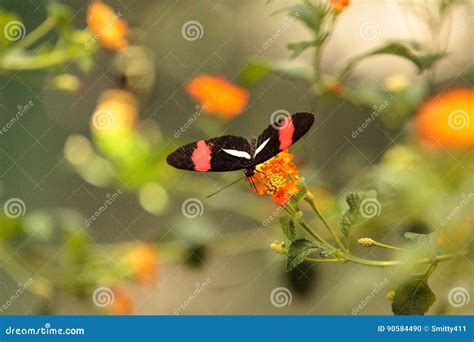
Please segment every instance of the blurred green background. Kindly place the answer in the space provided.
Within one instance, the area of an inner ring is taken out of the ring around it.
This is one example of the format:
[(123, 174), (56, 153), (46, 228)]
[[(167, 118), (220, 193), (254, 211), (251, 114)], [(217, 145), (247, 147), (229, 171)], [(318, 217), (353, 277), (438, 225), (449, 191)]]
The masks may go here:
[[(352, 1), (337, 17), (319, 61), (319, 84), (306, 81), (314, 71), (315, 56), (311, 48), (292, 60), (286, 45), (311, 38), (308, 28), (280, 9), (300, 3), (296, 1), (165, 1), (121, 0), (105, 2), (128, 23), (129, 48), (118, 53), (95, 44), (90, 50), (82, 47), (92, 36), (73, 32), (87, 30), (87, 1), (1, 0), (2, 24), (15, 19), (5, 13), (15, 14), (25, 27), (27, 35), (54, 13), (63, 13), (54, 28), (24, 52), (13, 49), (22, 40), (3, 44), (0, 58), (20, 60), (35, 53), (47, 59), (57, 40), (65, 46), (82, 45), (65, 62), (36, 70), (0, 70), (0, 100), (1, 126), (5, 126), (20, 108), (34, 103), (1, 137), (0, 192), (3, 203), (15, 197), (24, 203), (20, 217), (1, 217), (0, 303), (9, 303), (1, 314), (95, 314), (110, 313), (143, 314), (354, 314), (354, 308), (366, 301), (357, 314), (391, 314), (390, 303), (385, 297), (399, 271), (391, 268), (373, 268), (352, 264), (305, 264), (287, 274), (283, 257), (270, 251), (270, 242), (284, 240), (277, 219), (263, 223), (278, 208), (269, 198), (257, 197), (244, 181), (208, 199), (207, 195), (241, 175), (235, 174), (196, 174), (172, 169), (164, 161), (167, 154), (182, 144), (225, 134), (248, 136), (259, 134), (269, 123), (272, 112), (314, 111), (317, 121), (305, 138), (291, 149), (302, 176), (331, 223), (338, 226), (347, 192), (376, 188), (382, 208), (380, 216), (355, 230), (355, 237), (369, 236), (386, 243), (405, 244), (404, 232), (430, 233), (442, 228), (440, 222), (474, 190), (472, 144), (466, 148), (423, 146), (412, 119), (420, 105), (429, 97), (452, 87), (472, 88), (472, 4), (459, 2), (387, 1)], [(247, 87), (250, 95), (245, 112), (231, 119), (202, 114), (177, 139), (174, 133), (194, 115), (197, 102), (185, 92), (186, 83), (200, 74), (221, 75), (232, 83)], [(439, 299), (428, 313), (472, 314), (472, 303), (455, 308), (447, 302), (450, 289), (461, 286), (472, 293), (472, 259), (442, 263), (429, 283)], [(338, 80), (337, 73), (354, 57), (393, 40), (422, 42), (425, 53), (448, 52), (431, 68), (420, 72), (414, 62), (393, 54), (376, 55), (360, 61), (348, 78)], [(106, 97), (123, 113), (114, 132), (93, 131), (90, 118)], [(469, 201), (450, 224), (462, 229), (463, 246), (472, 240), (473, 204)], [(248, 84), (248, 61), (258, 62), (260, 72), (270, 65), (269, 75), (255, 84)], [(271, 303), (272, 290), (281, 287), (288, 289), (292, 303), (280, 307)], [(199, 22), (202, 37), (190, 40), (183, 37), (182, 26), (189, 21)], [(377, 259), (391, 259), (393, 252), (355, 247), (358, 254)], [(196, 199), (198, 214), (187, 218), (181, 205), (190, 199)], [(354, 132), (386, 101), (387, 107), (354, 138)], [(84, 223), (110, 198), (113, 202), (90, 224)], [(96, 296), (104, 288), (105, 306)], [(439, 3), (446, 3), (449, 9), (439, 13)], [(323, 231), (316, 217), (309, 222)], [(381, 282), (381, 290), (367, 300)], [(51, 4), (62, 5), (52, 12)]]

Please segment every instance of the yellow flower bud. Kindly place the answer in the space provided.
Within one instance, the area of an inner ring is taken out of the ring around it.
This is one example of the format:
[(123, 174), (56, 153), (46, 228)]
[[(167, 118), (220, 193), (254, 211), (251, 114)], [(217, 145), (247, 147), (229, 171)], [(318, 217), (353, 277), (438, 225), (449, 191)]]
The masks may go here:
[(284, 242), (280, 242), (282, 243), (276, 241), (270, 245), (271, 248), (275, 253), (283, 255), (287, 255), (287, 253), (288, 251)]
[(359, 239), (358, 240), (358, 244), (363, 247), (371, 247), (375, 245), (375, 241), (373, 239), (369, 238), (361, 238)]

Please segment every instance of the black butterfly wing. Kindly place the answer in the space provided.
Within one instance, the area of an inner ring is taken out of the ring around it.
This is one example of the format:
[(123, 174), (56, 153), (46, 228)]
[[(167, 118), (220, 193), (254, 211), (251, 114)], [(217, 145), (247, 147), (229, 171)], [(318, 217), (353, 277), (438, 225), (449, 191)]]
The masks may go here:
[(255, 166), (273, 157), (280, 152), (289, 148), (294, 143), (297, 141), (310, 129), (314, 122), (314, 114), (307, 112), (299, 112), (301, 113), (296, 113), (268, 126), (257, 139), (254, 160)]
[(245, 138), (229, 135), (209, 139), (207, 140), (201, 140), (185, 145), (168, 155), (167, 159), (167, 163), (175, 168), (187, 170), (204, 172), (233, 171), (247, 168), (251, 164), (250, 159), (250, 144)]

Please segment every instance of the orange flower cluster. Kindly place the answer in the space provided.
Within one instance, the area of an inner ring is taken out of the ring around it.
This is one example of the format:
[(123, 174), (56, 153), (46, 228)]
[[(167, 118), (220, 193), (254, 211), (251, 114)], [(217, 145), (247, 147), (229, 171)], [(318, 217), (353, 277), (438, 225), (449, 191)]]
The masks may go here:
[(427, 100), (418, 110), (415, 120), (416, 129), (423, 142), (430, 144), (439, 144), (451, 147), (470, 148), (474, 148), (474, 89), (470, 88), (454, 88), (441, 93)]
[(108, 310), (111, 314), (122, 315), (129, 315), (133, 313), (135, 305), (129, 293), (124, 289), (120, 287), (112, 287), (113, 298), (113, 302), (107, 307), (107, 312)]
[(88, 6), (87, 15), (87, 19), (88, 27), (95, 36), (95, 38), (99, 40), (103, 46), (112, 50), (120, 51), (125, 49), (129, 46), (126, 37), (128, 30), (126, 22), (120, 19), (120, 14), (117, 14), (112, 8), (98, 0), (93, 2)]
[(256, 187), (251, 189), (260, 196), (266, 195), (270, 196), (274, 202), (280, 205), (287, 203), (290, 198), (301, 189), (297, 184), (300, 176), (295, 164), (291, 161), (293, 160), (293, 155), (287, 151), (283, 151), (276, 156), (261, 164), (257, 165), (255, 174), (249, 179), (247, 181), (253, 181)]
[(188, 82), (185, 88), (188, 94), (198, 101), (203, 111), (209, 114), (215, 114), (224, 118), (231, 118), (241, 113), (247, 105), (249, 96), (248, 92), (244, 89), (238, 87), (229, 82), (224, 78), (219, 76), (201, 75)]
[(350, 2), (350, 0), (331, 0), (331, 5), (335, 13), (338, 14), (348, 6), (349, 6)]
[(128, 253), (127, 260), (128, 265), (139, 282), (144, 285), (149, 285), (153, 283), (157, 276), (157, 255), (154, 247), (150, 244), (143, 244), (134, 248)]

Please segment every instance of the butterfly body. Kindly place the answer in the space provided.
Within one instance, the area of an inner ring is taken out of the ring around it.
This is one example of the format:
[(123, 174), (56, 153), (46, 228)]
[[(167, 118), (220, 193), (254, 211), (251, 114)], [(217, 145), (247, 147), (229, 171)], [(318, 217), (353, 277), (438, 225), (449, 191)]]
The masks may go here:
[(193, 171), (206, 172), (219, 172), (243, 170), (246, 177), (250, 177), (254, 174), (256, 166), (268, 160), (288, 148), (308, 131), (314, 122), (314, 115), (311, 113), (301, 112), (286, 117), (268, 126), (260, 135), (249, 140), (242, 137), (227, 135), (206, 140), (201, 140), (182, 146), (168, 156), (167, 159), (168, 164), (176, 168)]

